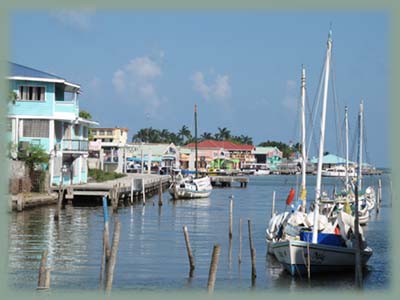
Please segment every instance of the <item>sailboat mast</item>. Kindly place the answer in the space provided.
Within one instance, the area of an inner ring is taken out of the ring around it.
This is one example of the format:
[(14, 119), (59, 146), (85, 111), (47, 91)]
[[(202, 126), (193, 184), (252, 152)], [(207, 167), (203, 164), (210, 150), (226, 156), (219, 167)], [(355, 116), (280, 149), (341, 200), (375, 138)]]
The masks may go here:
[(195, 178), (198, 178), (198, 147), (197, 130), (197, 104), (195, 104), (194, 112), (195, 126), (195, 169), (196, 173), (195, 174)]
[(363, 137), (363, 101), (361, 101), (360, 106), (359, 116), (358, 120), (359, 130), (358, 147), (359, 145), (358, 154), (358, 193), (361, 193), (362, 183), (362, 153), (363, 149), (362, 145)]
[(330, 64), (332, 44), (331, 31), (329, 31), (327, 46), (325, 65), (324, 84), (321, 118), (320, 144), (319, 149), (319, 157), (318, 161), (317, 174), (315, 194), (314, 215), (314, 221), (312, 239), (312, 243), (317, 243), (318, 235), (319, 205), (321, 193), (322, 169), (323, 158), (324, 150), (325, 132), (326, 118), (326, 113), (328, 90), (329, 77), (330, 69)]
[(345, 189), (347, 193), (349, 189), (349, 176), (348, 172), (349, 168), (349, 148), (348, 131), (349, 131), (348, 124), (348, 108), (349, 107), (345, 106), (345, 131), (346, 137), (345, 135), (346, 153), (346, 161), (345, 180)]
[(305, 112), (306, 78), (305, 69), (303, 65), (302, 67), (301, 86), (301, 120), (302, 142), (302, 174), (301, 191), (302, 207), (302, 211), (305, 212), (306, 210), (306, 167), (307, 163), (306, 150), (306, 129)]

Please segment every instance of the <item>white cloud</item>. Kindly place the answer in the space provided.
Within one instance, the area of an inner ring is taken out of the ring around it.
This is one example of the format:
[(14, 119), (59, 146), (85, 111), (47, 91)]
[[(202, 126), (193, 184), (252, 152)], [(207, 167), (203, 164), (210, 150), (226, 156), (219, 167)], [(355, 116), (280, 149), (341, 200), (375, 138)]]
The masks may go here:
[(160, 64), (146, 56), (135, 58), (128, 62), (127, 64), (115, 71), (112, 79), (112, 83), (117, 93), (119, 93), (122, 98), (133, 103), (139, 103), (144, 106), (145, 111), (151, 115), (155, 116), (162, 103), (165, 99), (161, 98), (157, 90), (156, 81), (161, 75), (162, 73)]
[(161, 71), (159, 65), (158, 67), (157, 63), (152, 60), (146, 56), (144, 57), (139, 57), (132, 60), (125, 67), (126, 70), (134, 75), (139, 79), (143, 80), (152, 79), (157, 77), (161, 75)]
[(217, 98), (227, 98), (230, 96), (231, 92), (231, 88), (229, 82), (229, 77), (226, 75), (220, 76), (222, 75), (218, 75), (216, 79), (214, 89), (214, 93)]
[(95, 11), (90, 9), (90, 10), (79, 11), (67, 10), (62, 10), (55, 12), (51, 14), (52, 17), (59, 22), (64, 25), (80, 31), (88, 31), (91, 27), (91, 21), (93, 14), (94, 16)]
[(199, 92), (205, 99), (209, 99), (210, 89), (211, 88), (207, 86), (205, 82), (203, 73), (201, 72), (197, 72), (193, 74), (192, 78), (191, 78), (194, 84), (194, 87), (195, 91)]
[(213, 99), (218, 100), (224, 100), (230, 97), (231, 93), (231, 87), (229, 81), (229, 75), (221, 75), (217, 74), (214, 82), (207, 84), (204, 75), (201, 71), (197, 71), (190, 77), (193, 82), (193, 86), (194, 90), (198, 92), (207, 100)]

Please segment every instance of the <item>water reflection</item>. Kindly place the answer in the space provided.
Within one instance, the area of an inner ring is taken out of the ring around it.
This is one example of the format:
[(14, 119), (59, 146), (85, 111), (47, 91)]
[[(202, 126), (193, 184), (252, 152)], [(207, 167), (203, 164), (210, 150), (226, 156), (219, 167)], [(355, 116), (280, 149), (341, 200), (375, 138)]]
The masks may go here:
[[(151, 205), (151, 198), (146, 206), (139, 202), (131, 206), (120, 208), (117, 215), (112, 215), (110, 222), (110, 233), (112, 233), (114, 220), (117, 216), (122, 223), (120, 244), (114, 278), (114, 289), (166, 290), (187, 288), (197, 290), (206, 288), (213, 244), (220, 243), (221, 249), (215, 289), (250, 290), (252, 286), (251, 279), (251, 262), (246, 224), (248, 219), (252, 219), (253, 241), (257, 256), (257, 278), (254, 286), (255, 290), (272, 289), (293, 290), (331, 288), (353, 289), (354, 274), (327, 275), (313, 276), (310, 283), (306, 278), (294, 278), (284, 271), (274, 257), (266, 254), (265, 231), (271, 213), (272, 191), (276, 190), (276, 210), (283, 212), (288, 191), (296, 182), (296, 176), (270, 176), (266, 177), (252, 177), (247, 189), (214, 189), (211, 197), (204, 199), (171, 201), (165, 192), (163, 206)], [(50, 206), (12, 214), (9, 232), (9, 286), (31, 290), (35, 290), (41, 253), (45, 249), (49, 250), (49, 264), (53, 270), (51, 284), (53, 289), (86, 289), (97, 290), (102, 250), (103, 220), (103, 207), (81, 207), (65, 206), (57, 223), (52, 219), (58, 207)], [(383, 289), (388, 287), (391, 274), (389, 262), (391, 247), (389, 243), (390, 213), (390, 195), (387, 177), (382, 177), (383, 191), (382, 206), (378, 215), (374, 212), (368, 225), (364, 228), (369, 245), (375, 250), (364, 276), (364, 285), (366, 289)], [(233, 262), (239, 255), (239, 235), (234, 233), (232, 241), (228, 239), (229, 217), (229, 197), (232, 193), (235, 198), (233, 214), (233, 228), (239, 228), (239, 218), (243, 219), (242, 242), (242, 263)], [(188, 277), (189, 267), (182, 228), (185, 224), (188, 228), (192, 249), (196, 265), (193, 277)], [(309, 177), (309, 195), (313, 194), (314, 177)], [(333, 180), (325, 186), (336, 184)]]

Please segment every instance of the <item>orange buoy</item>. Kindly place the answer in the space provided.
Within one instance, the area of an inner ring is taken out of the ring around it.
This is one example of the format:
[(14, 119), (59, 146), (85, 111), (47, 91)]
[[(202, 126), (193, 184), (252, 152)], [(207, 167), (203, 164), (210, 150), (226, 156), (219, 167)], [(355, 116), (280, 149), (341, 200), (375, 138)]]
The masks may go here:
[(286, 201), (286, 205), (290, 205), (292, 202), (294, 198), (295, 194), (295, 191), (292, 187), (291, 189), (288, 196)]

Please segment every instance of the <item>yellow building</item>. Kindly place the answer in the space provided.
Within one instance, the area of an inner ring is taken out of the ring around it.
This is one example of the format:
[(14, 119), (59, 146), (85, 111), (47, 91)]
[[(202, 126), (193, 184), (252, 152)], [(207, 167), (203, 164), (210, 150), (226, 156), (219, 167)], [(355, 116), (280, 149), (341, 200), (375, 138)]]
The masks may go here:
[(128, 128), (122, 128), (117, 127), (113, 128), (93, 128), (91, 132), (93, 136), (93, 140), (96, 141), (100, 140), (102, 142), (114, 143), (119, 144), (126, 144), (128, 139)]

